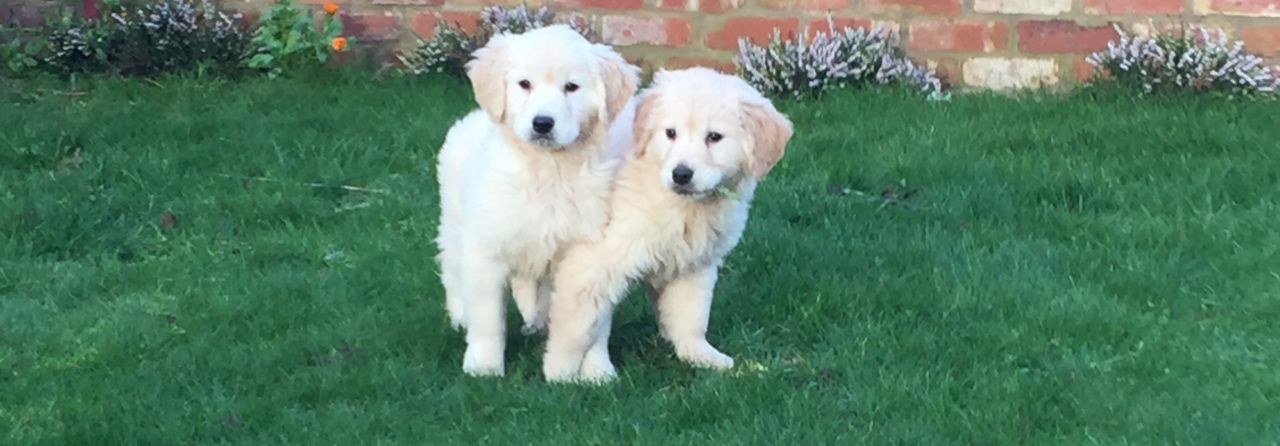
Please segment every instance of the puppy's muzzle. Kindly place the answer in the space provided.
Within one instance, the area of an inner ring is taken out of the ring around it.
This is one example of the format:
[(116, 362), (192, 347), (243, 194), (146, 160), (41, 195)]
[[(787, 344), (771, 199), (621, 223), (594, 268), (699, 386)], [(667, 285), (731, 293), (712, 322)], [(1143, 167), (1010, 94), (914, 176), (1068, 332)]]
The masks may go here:
[(695, 172), (689, 166), (682, 164), (678, 164), (671, 172), (672, 190), (682, 196), (693, 198), (697, 198), (704, 195), (704, 191), (699, 191), (693, 183), (693, 179)]
[(673, 169), (671, 175), (673, 183), (678, 186), (688, 186), (691, 182), (694, 175), (694, 171), (684, 164), (680, 164)]
[(548, 137), (554, 128), (555, 123), (554, 119), (546, 116), (535, 116), (532, 121), (532, 128), (537, 136)]

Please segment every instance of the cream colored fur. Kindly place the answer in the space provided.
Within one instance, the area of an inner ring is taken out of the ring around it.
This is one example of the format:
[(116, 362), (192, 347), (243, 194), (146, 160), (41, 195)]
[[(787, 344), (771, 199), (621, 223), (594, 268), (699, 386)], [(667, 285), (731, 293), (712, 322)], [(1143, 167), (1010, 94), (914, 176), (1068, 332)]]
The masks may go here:
[[(549, 272), (558, 253), (571, 240), (598, 237), (607, 217), (606, 198), (620, 153), (606, 153), (605, 137), (609, 124), (636, 91), (639, 71), (607, 46), (591, 44), (565, 26), (552, 26), (517, 35), (499, 35), (475, 53), (467, 68), (480, 109), (459, 120), (449, 131), (439, 155), (438, 174), (442, 210), (437, 242), (447, 311), (453, 325), (466, 331), (467, 346), (462, 369), (473, 376), (504, 374), (505, 326), (505, 290), (510, 289), (528, 333), (545, 328), (550, 285)], [(548, 132), (535, 132), (534, 118), (554, 119), (554, 127)]]
[[(757, 183), (781, 157), (793, 130), (789, 121), (771, 103), (742, 80), (703, 68), (659, 73), (652, 88), (631, 102), (610, 130), (610, 144), (627, 144), (629, 156), (619, 171), (609, 202), (610, 218), (602, 239), (576, 242), (566, 252), (555, 276), (544, 374), (549, 381), (606, 381), (616, 376), (606, 348), (613, 310), (635, 281), (649, 283), (662, 335), (673, 344), (678, 358), (700, 367), (730, 369), (735, 361), (708, 343), (706, 333), (718, 266), (739, 241), (747, 221), (749, 204)], [(683, 185), (673, 179), (674, 170), (681, 165), (694, 172)]]

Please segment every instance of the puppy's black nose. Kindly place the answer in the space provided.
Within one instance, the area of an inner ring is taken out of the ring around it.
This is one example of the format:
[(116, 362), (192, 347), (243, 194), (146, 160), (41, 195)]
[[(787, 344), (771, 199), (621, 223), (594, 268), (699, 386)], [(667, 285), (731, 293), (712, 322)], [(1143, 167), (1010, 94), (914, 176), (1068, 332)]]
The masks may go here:
[(553, 118), (542, 116), (536, 116), (532, 122), (532, 126), (535, 132), (539, 134), (548, 134), (554, 127), (555, 122)]
[(682, 164), (675, 167), (672, 171), (672, 179), (675, 184), (683, 186), (689, 184), (693, 177), (695, 171)]

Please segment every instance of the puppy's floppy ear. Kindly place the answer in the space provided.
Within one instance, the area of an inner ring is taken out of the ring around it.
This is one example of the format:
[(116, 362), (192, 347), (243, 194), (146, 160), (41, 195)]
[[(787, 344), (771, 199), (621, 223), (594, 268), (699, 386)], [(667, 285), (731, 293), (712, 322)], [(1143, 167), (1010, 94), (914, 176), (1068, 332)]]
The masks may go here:
[(635, 156), (638, 158), (643, 156), (648, 145), (655, 132), (652, 128), (653, 122), (653, 114), (659, 99), (659, 90), (651, 88), (642, 94), (641, 98), (636, 108), (632, 125), (634, 150)]
[(752, 143), (748, 157), (748, 165), (751, 172), (756, 179), (762, 179), (782, 157), (786, 146), (793, 133), (792, 123), (773, 106), (766, 98), (753, 98), (743, 101), (743, 111), (746, 129), (751, 136)]
[(485, 46), (473, 52), (473, 59), (466, 64), (467, 75), (471, 82), (476, 102), (489, 114), (494, 121), (502, 122), (505, 114), (506, 92), (505, 66), (507, 62), (507, 34), (501, 34), (493, 37)]
[(601, 112), (605, 114), (602, 118), (602, 124), (606, 125), (618, 116), (627, 103), (635, 94), (638, 88), (639, 80), (639, 68), (629, 63), (618, 53), (608, 45), (593, 44), (593, 52), (597, 60), (599, 83), (598, 93), (603, 95), (603, 101)]

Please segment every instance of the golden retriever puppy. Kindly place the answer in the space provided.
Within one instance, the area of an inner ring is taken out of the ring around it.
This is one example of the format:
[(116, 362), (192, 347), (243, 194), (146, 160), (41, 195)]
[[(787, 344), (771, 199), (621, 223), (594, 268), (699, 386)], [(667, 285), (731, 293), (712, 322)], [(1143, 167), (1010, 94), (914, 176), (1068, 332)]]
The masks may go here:
[(749, 204), (757, 184), (780, 159), (793, 132), (791, 123), (765, 97), (739, 78), (701, 68), (657, 73), (653, 87), (629, 103), (610, 131), (610, 141), (631, 145), (609, 198), (610, 216), (602, 239), (577, 242), (567, 249), (556, 273), (550, 313), (549, 336), (543, 371), (548, 381), (607, 381), (616, 375), (608, 355), (607, 342), (613, 309), (634, 280), (649, 283), (662, 335), (671, 342), (678, 357), (693, 365), (717, 369), (731, 368), (735, 362), (706, 341), (706, 332), (718, 266), (739, 240), (747, 221)]
[(636, 92), (639, 71), (608, 46), (591, 44), (570, 28), (558, 24), (517, 35), (498, 35), (475, 53), (466, 68), (480, 108), (451, 126), (437, 160), (441, 210), (437, 240), (447, 310), (453, 326), (465, 330), (467, 346), (463, 362), (463, 371), (474, 376), (499, 376), (504, 374), (505, 326), (505, 291), (510, 289), (529, 334), (545, 327), (549, 295), (549, 275), (554, 257), (569, 240), (598, 236), (607, 219), (607, 195), (620, 154), (605, 153), (608, 126)]

